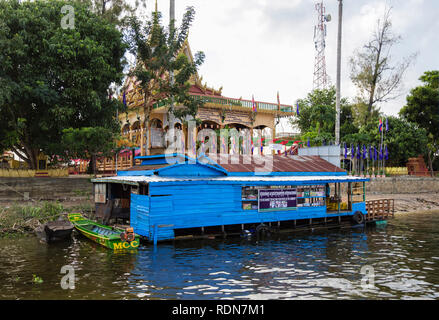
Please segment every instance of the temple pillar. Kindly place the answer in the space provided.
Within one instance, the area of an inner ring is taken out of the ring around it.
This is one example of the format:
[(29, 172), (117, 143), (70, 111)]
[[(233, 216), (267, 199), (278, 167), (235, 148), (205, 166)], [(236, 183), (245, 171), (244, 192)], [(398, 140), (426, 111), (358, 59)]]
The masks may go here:
[(145, 136), (144, 138), (145, 132), (145, 127), (143, 122), (140, 127), (140, 155), (143, 156), (145, 155), (144, 145), (145, 143)]
[(146, 126), (146, 135), (147, 133), (146, 142), (146, 155), (150, 156), (151, 146), (151, 121), (147, 121)]

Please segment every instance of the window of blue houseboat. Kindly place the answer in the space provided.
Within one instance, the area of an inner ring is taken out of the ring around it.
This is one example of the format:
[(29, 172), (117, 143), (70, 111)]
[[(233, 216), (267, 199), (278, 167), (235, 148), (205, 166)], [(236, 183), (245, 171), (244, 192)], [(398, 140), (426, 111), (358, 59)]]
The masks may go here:
[(325, 206), (325, 196), (326, 198), (325, 189), (325, 185), (310, 185), (306, 186), (297, 186), (297, 207), (308, 207)]

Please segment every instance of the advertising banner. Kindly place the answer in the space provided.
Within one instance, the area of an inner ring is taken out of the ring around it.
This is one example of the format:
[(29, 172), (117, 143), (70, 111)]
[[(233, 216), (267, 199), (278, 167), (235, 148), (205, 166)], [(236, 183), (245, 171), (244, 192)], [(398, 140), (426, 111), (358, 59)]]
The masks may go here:
[(292, 210), (296, 210), (297, 206), (296, 202), (297, 190), (296, 188), (290, 188), (288, 189), (265, 189), (259, 190), (258, 195), (258, 208), (259, 212), (270, 211)]

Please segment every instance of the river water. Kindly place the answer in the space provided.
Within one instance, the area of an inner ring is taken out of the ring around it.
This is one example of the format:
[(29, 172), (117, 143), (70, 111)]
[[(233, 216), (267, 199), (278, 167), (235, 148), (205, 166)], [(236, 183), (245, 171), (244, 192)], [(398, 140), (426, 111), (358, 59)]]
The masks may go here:
[[(172, 244), (159, 244), (156, 251), (152, 246), (146, 245), (131, 253), (115, 253), (97, 245), (76, 233), (71, 241), (54, 244), (43, 244), (33, 237), (13, 239), (0, 239), (0, 299), (439, 299), (439, 212), (398, 215), (385, 226), (300, 233), (257, 241), (238, 238), (215, 240), (189, 241)], [(60, 283), (65, 274), (61, 274), (61, 268), (66, 265), (73, 266), (75, 289), (62, 289)], [(34, 275), (43, 280), (39, 284), (32, 280)]]

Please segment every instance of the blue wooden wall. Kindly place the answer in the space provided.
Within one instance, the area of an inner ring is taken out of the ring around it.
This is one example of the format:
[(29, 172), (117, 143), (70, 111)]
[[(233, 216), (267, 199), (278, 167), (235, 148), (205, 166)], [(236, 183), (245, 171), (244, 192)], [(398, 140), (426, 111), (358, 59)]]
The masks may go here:
[[(174, 239), (174, 229), (239, 224), (258, 223), (338, 216), (338, 214), (328, 214), (325, 206), (319, 207), (300, 207), (296, 210), (288, 211), (258, 212), (258, 210), (242, 210), (241, 192), (242, 184), (238, 183), (232, 184), (201, 183), (200, 184), (186, 183), (177, 184), (151, 183), (149, 188), (150, 196), (131, 195), (131, 224), (137, 233), (151, 240), (154, 238), (154, 230), (157, 230), (157, 240)], [(352, 212), (339, 213), (341, 216), (350, 215), (357, 210), (366, 213), (365, 203), (354, 203)]]
[(134, 232), (139, 234), (143, 236), (150, 237), (149, 231), (150, 227), (150, 200), (149, 196), (133, 194), (131, 194), (130, 207), (130, 225), (134, 228)]

